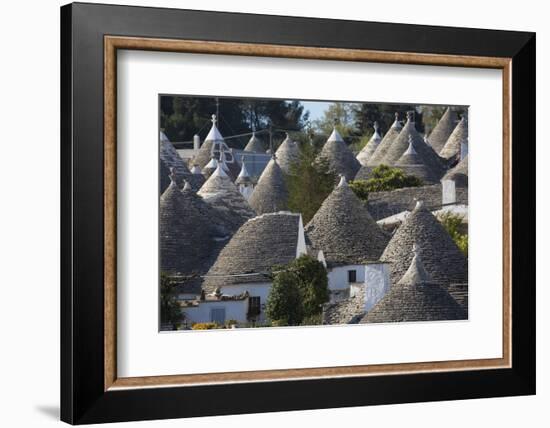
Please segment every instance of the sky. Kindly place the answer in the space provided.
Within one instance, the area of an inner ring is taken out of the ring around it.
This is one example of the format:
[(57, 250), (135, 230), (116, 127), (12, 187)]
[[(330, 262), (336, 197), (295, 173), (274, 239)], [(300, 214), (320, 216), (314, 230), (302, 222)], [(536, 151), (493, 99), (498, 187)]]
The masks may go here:
[(303, 101), (301, 102), (304, 106), (304, 110), (308, 110), (310, 113), (310, 119), (311, 121), (322, 118), (324, 112), (332, 102), (316, 101)]

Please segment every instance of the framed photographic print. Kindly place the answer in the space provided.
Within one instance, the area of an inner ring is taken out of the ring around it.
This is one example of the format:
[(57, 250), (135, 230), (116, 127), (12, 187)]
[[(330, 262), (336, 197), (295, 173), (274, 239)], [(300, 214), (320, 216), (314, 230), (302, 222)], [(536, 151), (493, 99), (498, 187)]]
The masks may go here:
[(75, 424), (535, 394), (535, 170), (535, 37), (533, 33), (86, 4), (61, 7), (62, 244), (61, 343), (62, 420)]

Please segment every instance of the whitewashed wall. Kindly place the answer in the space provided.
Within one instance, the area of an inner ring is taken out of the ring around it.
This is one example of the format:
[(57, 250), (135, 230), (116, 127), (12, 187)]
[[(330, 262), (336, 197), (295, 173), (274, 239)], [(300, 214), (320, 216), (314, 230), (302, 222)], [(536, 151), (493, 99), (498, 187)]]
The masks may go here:
[(184, 308), (182, 311), (186, 315), (188, 323), (199, 323), (210, 322), (212, 321), (211, 314), (211, 310), (217, 308), (225, 308), (225, 321), (234, 320), (241, 322), (247, 322), (248, 299), (244, 299), (242, 300), (208, 301), (200, 302), (198, 306)]
[(356, 281), (354, 282), (363, 283), (365, 280), (365, 265), (347, 265), (345, 266), (341, 266), (335, 267), (329, 270), (328, 274), (329, 290), (343, 290), (349, 288), (348, 277), (348, 270), (356, 270)]
[[(248, 283), (232, 285), (228, 285), (221, 287), (222, 294), (231, 295), (238, 295), (247, 291), (252, 296), (260, 296), (260, 304), (263, 305), (266, 303), (270, 292), (272, 283), (270, 282), (266, 282), (262, 283), (258, 282), (259, 283)], [(258, 316), (258, 321), (265, 321), (266, 319), (264, 310), (262, 310), (259, 317)]]

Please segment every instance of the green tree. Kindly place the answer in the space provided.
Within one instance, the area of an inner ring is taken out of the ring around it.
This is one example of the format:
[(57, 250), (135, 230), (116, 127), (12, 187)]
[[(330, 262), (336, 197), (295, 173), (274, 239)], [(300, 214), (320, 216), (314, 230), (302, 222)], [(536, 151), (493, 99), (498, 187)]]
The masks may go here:
[(183, 317), (177, 298), (174, 284), (169, 277), (165, 273), (161, 273), (160, 280), (160, 303), (161, 323), (166, 324), (171, 324), (175, 329)]
[(449, 212), (445, 212), (439, 216), (439, 220), (448, 233), (459, 248), (465, 255), (467, 258), (468, 254), (468, 234), (463, 233), (461, 232), (463, 225), (463, 216)]
[(421, 109), (415, 109), (415, 106), (407, 104), (381, 104), (359, 103), (354, 106), (353, 114), (354, 116), (354, 126), (360, 136), (368, 133), (372, 133), (374, 122), (378, 121), (382, 133), (386, 133), (393, 123), (395, 119), (395, 113), (398, 112), (400, 120), (405, 120), (407, 111), (415, 111), (415, 127), (420, 132), (424, 132), (423, 121), (423, 115)]
[(313, 124), (314, 129), (319, 133), (327, 136), (328, 138), (336, 123), (336, 128), (343, 138), (355, 135), (356, 132), (354, 120), (354, 103), (346, 103), (336, 102), (329, 105), (328, 109), (323, 113), (323, 117), (314, 121)]
[(274, 281), (266, 305), (266, 314), (277, 325), (300, 325), (304, 319), (313, 320), (322, 312), (322, 305), (329, 300), (328, 280), (326, 270), (322, 263), (307, 255), (303, 255), (284, 266), (274, 266)]
[[(219, 105), (216, 104), (216, 97), (162, 96), (160, 102), (160, 113), (161, 127), (171, 141), (176, 142), (192, 141), (193, 135), (198, 134), (204, 139), (211, 125), (211, 116), (219, 110), (218, 127), (224, 137), (232, 137), (237, 135), (250, 133), (253, 127), (259, 130), (267, 128), (270, 124), (276, 128), (287, 130), (299, 130), (307, 120), (308, 114), (303, 112), (303, 105), (298, 101), (234, 98), (218, 97)], [(245, 135), (241, 137), (230, 138), (226, 141), (230, 147), (239, 148), (245, 147), (250, 135)]]
[(298, 160), (295, 164), (291, 165), (290, 172), (286, 178), (287, 186), (289, 193), (288, 203), (290, 211), (302, 213), (303, 222), (307, 223), (317, 211), (327, 196), (332, 192), (336, 178), (334, 174), (330, 172), (326, 161), (322, 160), (315, 162), (317, 152), (313, 146), (309, 143), (300, 143), (300, 155)]
[(320, 313), (322, 309), (322, 305), (329, 301), (329, 293), (327, 272), (323, 264), (310, 256), (303, 255), (288, 264), (286, 269), (293, 273), (299, 290), (301, 295), (304, 317), (311, 317)]
[(386, 165), (379, 165), (372, 170), (371, 177), (367, 180), (357, 180), (350, 182), (349, 186), (359, 198), (366, 202), (368, 199), (368, 194), (371, 192), (385, 191), (408, 187), (417, 187), (423, 184), (422, 180), (413, 175), (406, 175), (400, 168), (393, 168)]
[(286, 270), (282, 270), (274, 275), (273, 283), (266, 304), (266, 314), (274, 325), (299, 325), (303, 318), (303, 310), (302, 299), (297, 284), (295, 274)]

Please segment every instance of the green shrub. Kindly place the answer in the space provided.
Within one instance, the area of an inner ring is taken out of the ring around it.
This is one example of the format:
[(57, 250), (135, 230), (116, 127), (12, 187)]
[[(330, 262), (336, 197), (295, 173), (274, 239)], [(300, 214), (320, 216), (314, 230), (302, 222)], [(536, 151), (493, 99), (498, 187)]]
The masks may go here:
[(371, 192), (388, 191), (408, 187), (417, 187), (423, 185), (422, 180), (415, 176), (407, 175), (400, 168), (393, 168), (386, 165), (379, 165), (372, 170), (371, 177), (367, 180), (357, 180), (350, 182), (350, 187), (358, 197), (366, 202), (368, 199), (368, 194)]
[(266, 313), (275, 326), (288, 325), (301, 325), (305, 317), (312, 317), (321, 313), (323, 304), (329, 300), (328, 282), (327, 273), (322, 263), (307, 255), (303, 255), (285, 266), (274, 266), (275, 271), (273, 284), (266, 305)]
[(468, 255), (468, 235), (460, 232), (461, 227), (464, 219), (463, 216), (449, 212), (445, 212), (439, 216), (439, 220), (451, 237), (460, 250), (464, 253), (467, 258)]

